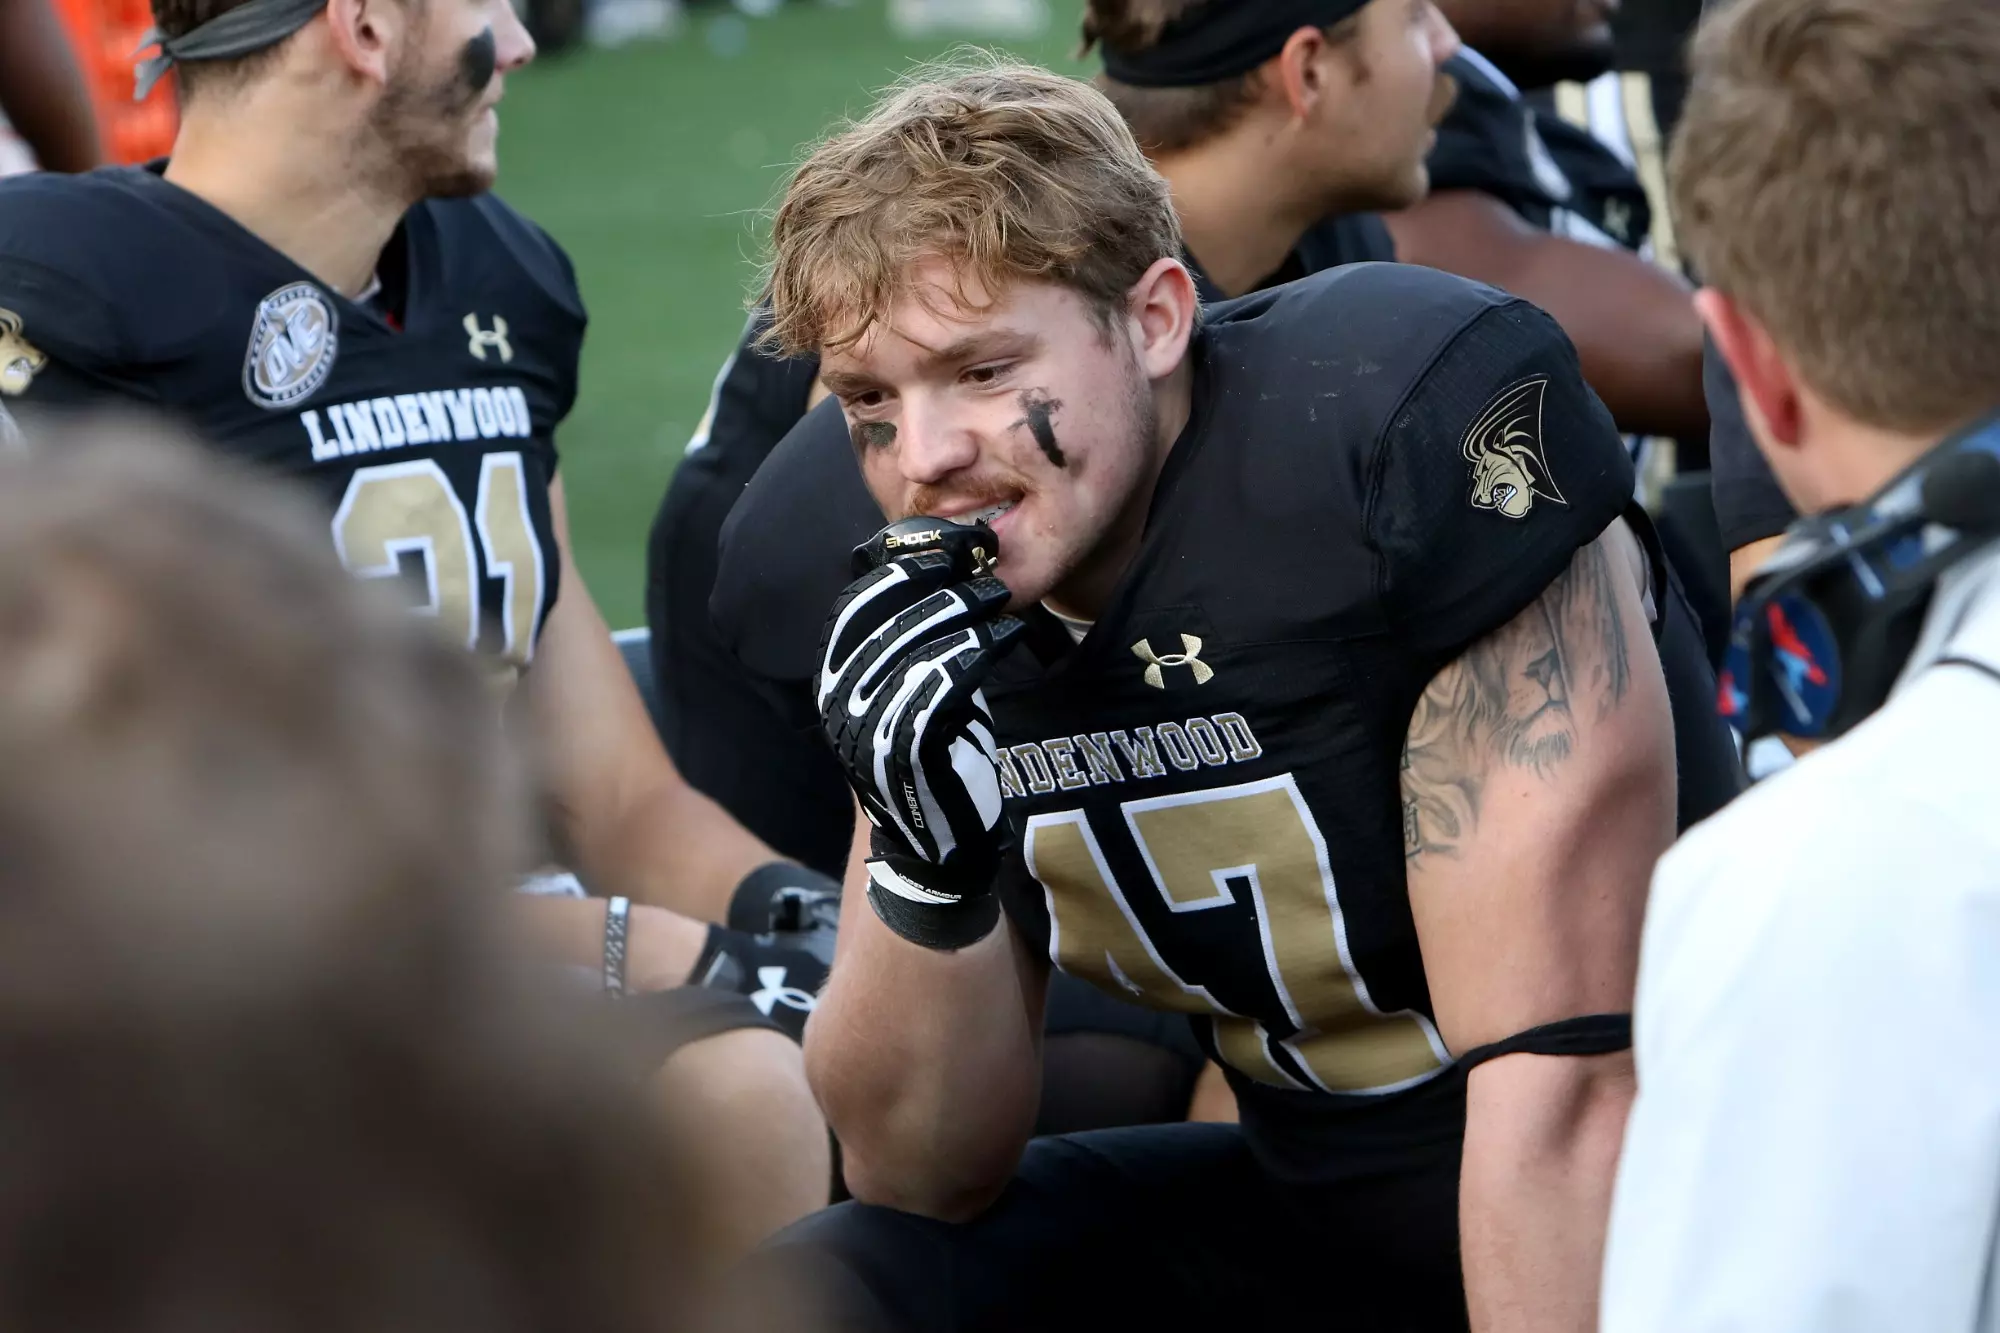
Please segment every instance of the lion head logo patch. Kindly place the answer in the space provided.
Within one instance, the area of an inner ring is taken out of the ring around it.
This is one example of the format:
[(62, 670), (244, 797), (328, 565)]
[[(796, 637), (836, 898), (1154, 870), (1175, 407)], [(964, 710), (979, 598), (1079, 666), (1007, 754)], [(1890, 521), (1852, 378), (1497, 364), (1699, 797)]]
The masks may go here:
[(1542, 434), (1543, 403), (1549, 380), (1542, 375), (1509, 389), (1485, 409), (1467, 433), (1462, 446), (1465, 459), (1472, 465), (1471, 505), (1476, 509), (1495, 511), (1511, 519), (1524, 519), (1531, 511), (1537, 496), (1567, 506), (1547, 463)]
[(37, 374), (46, 366), (47, 356), (26, 340), (22, 319), (12, 311), (0, 308), (0, 394), (18, 396), (26, 392)]

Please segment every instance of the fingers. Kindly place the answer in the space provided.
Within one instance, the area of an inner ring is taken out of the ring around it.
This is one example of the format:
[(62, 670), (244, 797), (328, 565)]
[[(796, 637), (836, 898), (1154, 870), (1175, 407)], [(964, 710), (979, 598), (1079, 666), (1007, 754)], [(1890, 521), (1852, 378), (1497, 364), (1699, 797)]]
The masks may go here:
[(953, 582), (950, 559), (939, 553), (927, 553), (883, 566), (853, 582), (835, 603), (822, 636), (821, 661), (837, 671), (872, 633)]

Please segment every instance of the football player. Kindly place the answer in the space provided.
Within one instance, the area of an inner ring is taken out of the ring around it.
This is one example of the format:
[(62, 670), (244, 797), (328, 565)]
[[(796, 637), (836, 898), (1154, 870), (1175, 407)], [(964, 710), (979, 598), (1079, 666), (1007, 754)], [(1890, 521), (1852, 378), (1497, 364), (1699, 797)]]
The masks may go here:
[[(1307, 0), (1303, 3), (1239, 6), (1191, 0), (1091, 0), (1082, 23), (1086, 45), (1102, 49), (1106, 72), (1099, 81), (1170, 184), (1186, 230), (1188, 265), (1202, 300), (1217, 301), (1345, 263), (1394, 258), (1387, 230), (1371, 209), (1402, 207), (1424, 193), (1424, 155), (1451, 92), (1438, 67), (1456, 51), (1456, 39), (1429, 0)], [(719, 535), (726, 515), (771, 449), (820, 396), (815, 352), (782, 359), (758, 351), (759, 319), (719, 375), (709, 410), (662, 502), (648, 549), (648, 605), (656, 680), (669, 747), (686, 775), (774, 847), (836, 875), (845, 861), (852, 827), (851, 801), (802, 689), (777, 707), (749, 680), (716, 636), (708, 615)], [(1071, 1060), (1068, 1041), (1052, 1044), (1044, 1130), (1180, 1116), (1202, 1060), (1174, 1023), (1163, 1049), (1158, 1021), (1059, 980), (1049, 1014), (1051, 1035), (1081, 1035), (1089, 1057)], [(875, 502), (851, 472), (824, 499), (866, 535), (882, 522)], [(1149, 1084), (1157, 1096), (1130, 1095)]]
[(186, 106), (172, 159), (145, 167), (0, 182), (0, 393), (21, 412), (133, 403), (172, 411), (220, 449), (296, 479), (321, 497), (331, 545), (358, 576), (400, 583), (448, 639), (484, 655), (513, 715), (537, 741), (553, 852), (609, 901), (523, 901), (552, 958), (604, 969), (606, 988), (677, 992), (676, 1041), (715, 1036), (767, 1087), (765, 1130), (736, 1136), (793, 1167), (789, 1198), (772, 1201), (783, 1167), (755, 1163), (771, 1221), (824, 1201), (827, 1144), (797, 1077), (796, 1056), (769, 1027), (781, 1017), (799, 1029), (824, 966), (815, 952), (706, 923), (747, 908), (768, 922), (773, 895), (808, 880), (681, 781), (653, 734), (633, 684), (572, 561), (554, 433), (573, 402), (585, 315), (568, 259), (550, 238), (491, 195), (503, 77), (532, 58), (533, 44), (504, 0), (157, 0), (159, 49), (140, 72), (142, 85), (177, 67)]
[(1549, 310), (1577, 346), (1590, 383), (1624, 429), (1637, 437), (1705, 438), (1708, 424), (1700, 376), (1702, 337), (1686, 285), (1676, 274), (1639, 257), (1652, 231), (1652, 209), (1634, 161), (1621, 157), (1587, 130), (1533, 104), (1506, 70), (1544, 82), (1587, 79), (1612, 68), (1611, 7), (1592, 0), (1532, 0), (1506, 5), (1439, 0), (1467, 44), (1450, 68), (1462, 87), (1430, 160), (1433, 191), (1422, 203), (1388, 218), (1398, 257), (1491, 283)]
[[(1371, 209), (1400, 208), (1422, 196), (1431, 130), (1451, 95), (1437, 68), (1458, 48), (1431, 0), (1307, 0), (1303, 3), (1233, 6), (1201, 0), (1091, 0), (1082, 23), (1085, 45), (1102, 50), (1106, 71), (1099, 81), (1173, 189), (1186, 231), (1189, 267), (1203, 300), (1216, 301), (1345, 263), (1395, 258), (1387, 229)], [(648, 552), (648, 620), (667, 745), (686, 776), (775, 848), (834, 874), (845, 860), (851, 817), (844, 785), (823, 744), (785, 724), (743, 678), (708, 622), (717, 539), (728, 511), (772, 448), (825, 391), (816, 385), (817, 355), (776, 358), (758, 351), (762, 319), (753, 321), (717, 377), (713, 397), (656, 516)], [(873, 503), (857, 483), (828, 498), (879, 522)]]
[[(1420, 266), (1356, 264), (1212, 308), (1203, 319), (1169, 190), (1099, 93), (1049, 73), (999, 65), (911, 80), (815, 151), (792, 180), (774, 222), (770, 337), (786, 351), (816, 350), (833, 394), (777, 448), (728, 523), (715, 603), (719, 627), (752, 672), (812, 680), (822, 720), (860, 804), (835, 971), (807, 1033), (807, 1062), (858, 1200), (794, 1227), (769, 1257), (830, 1274), (857, 1320), (893, 1327), (1253, 1326), (1306, 1315), (1368, 1327), (1441, 1328), (1478, 1328), (1590, 1328), (1609, 1185), (1631, 1087), (1626, 1012), (1648, 871), (1682, 821), (1707, 814), (1737, 789), (1702, 647), (1633, 499), (1631, 460), (1558, 326), (1524, 301)], [(1044, 995), (1052, 966), (1144, 1005), (1191, 1015), (1242, 1104), (1242, 1126), (1167, 1125), (1029, 1142)], [(840, 472), (858, 473), (892, 525), (853, 554), (823, 500)], [(1708, 720), (1707, 744), (1675, 753), (1674, 706)]]

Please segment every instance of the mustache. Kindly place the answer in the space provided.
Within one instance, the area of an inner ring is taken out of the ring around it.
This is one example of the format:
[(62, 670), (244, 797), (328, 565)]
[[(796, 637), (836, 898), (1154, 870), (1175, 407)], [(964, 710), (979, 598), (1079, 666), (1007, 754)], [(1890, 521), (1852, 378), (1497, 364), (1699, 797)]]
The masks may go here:
[(899, 519), (932, 515), (940, 508), (975, 509), (1016, 500), (1026, 495), (1028, 489), (1025, 485), (997, 478), (991, 478), (968, 484), (962, 483), (945, 486), (920, 485), (909, 493), (903, 513), (893, 516)]

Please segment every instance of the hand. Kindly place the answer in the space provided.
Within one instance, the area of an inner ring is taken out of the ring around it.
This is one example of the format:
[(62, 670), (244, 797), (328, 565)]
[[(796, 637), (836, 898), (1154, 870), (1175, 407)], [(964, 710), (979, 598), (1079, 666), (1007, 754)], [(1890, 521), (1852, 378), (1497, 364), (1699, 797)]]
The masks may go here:
[(1005, 839), (992, 717), (979, 687), (996, 661), (1022, 634), (1022, 622), (1001, 614), (1012, 595), (998, 579), (974, 574), (970, 550), (947, 545), (897, 557), (857, 579), (838, 599), (823, 638), (817, 700), (826, 734), (875, 831), (870, 900), (894, 930), (931, 947), (964, 947), (942, 942), (964, 931), (909, 918), (947, 918), (993, 926), (998, 909), (989, 902)]

